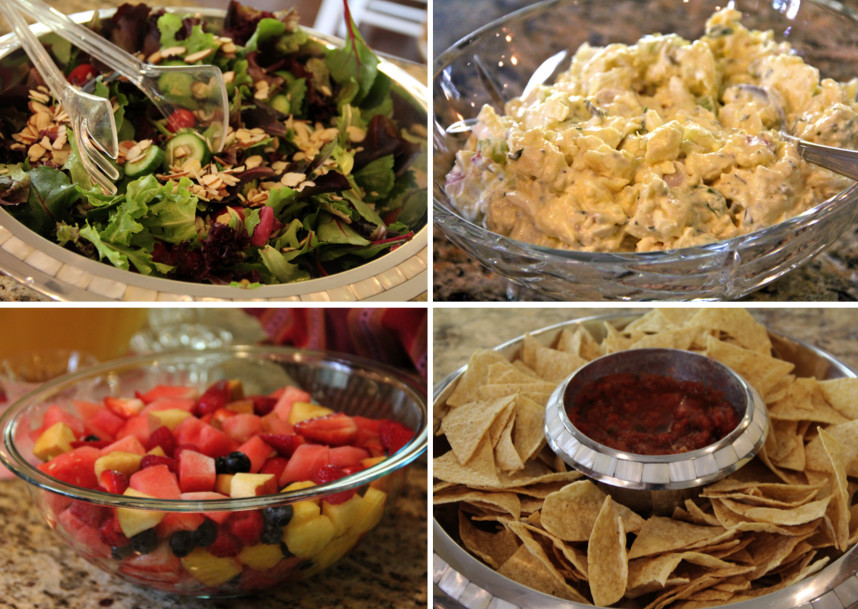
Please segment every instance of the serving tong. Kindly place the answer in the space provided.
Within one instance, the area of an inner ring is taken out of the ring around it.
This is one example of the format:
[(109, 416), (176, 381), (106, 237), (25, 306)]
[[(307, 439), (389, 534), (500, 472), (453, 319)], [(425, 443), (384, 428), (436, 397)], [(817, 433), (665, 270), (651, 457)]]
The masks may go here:
[[(133, 84), (145, 94), (162, 115), (169, 117), (178, 109), (189, 109), (198, 120), (198, 128), (205, 128), (203, 134), (214, 152), (222, 151), (228, 127), (229, 109), (225, 83), (220, 69), (211, 65), (159, 66), (146, 63), (96, 34), (40, 0), (1, 0), (0, 11), (10, 24), (39, 72), (71, 118), (72, 127), (79, 145), (81, 159), (90, 177), (108, 194), (116, 193), (115, 181), (120, 177), (117, 167), (110, 160), (118, 157), (118, 137), (112, 106), (108, 100), (82, 91), (68, 83), (23, 19), (21, 12), (27, 13), (88, 54), (106, 65)], [(169, 93), (161, 84), (168, 73), (184, 80), (193, 95), (187, 96)]]

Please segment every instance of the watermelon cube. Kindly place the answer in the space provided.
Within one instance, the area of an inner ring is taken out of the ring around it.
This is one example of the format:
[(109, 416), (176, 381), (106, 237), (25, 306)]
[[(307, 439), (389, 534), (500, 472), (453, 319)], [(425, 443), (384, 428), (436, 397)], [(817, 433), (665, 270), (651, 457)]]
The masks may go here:
[(91, 489), (98, 488), (98, 483), (94, 468), (95, 462), (101, 455), (100, 450), (89, 446), (82, 446), (59, 455), (44, 463), (40, 464), (38, 468), (45, 473), (66, 483)]
[(145, 454), (146, 450), (143, 444), (135, 435), (128, 435), (116, 441), (101, 449), (101, 455), (105, 455), (116, 451), (141, 455)]
[(84, 437), (85, 433), (85, 426), (83, 420), (79, 417), (62, 409), (59, 406), (53, 405), (48, 408), (43, 417), (42, 423), (44, 428), (46, 429), (59, 422), (65, 423), (72, 431), (77, 439)]
[(361, 448), (350, 446), (339, 446), (330, 449), (330, 464), (342, 467), (346, 467), (360, 465), (362, 460), (370, 457), (369, 451)]
[(279, 398), (272, 411), (275, 414), (281, 419), (285, 421), (289, 420), (292, 407), (295, 402), (310, 402), (312, 398), (310, 394), (294, 386), (289, 386), (284, 389)]
[(167, 465), (163, 464), (159, 464), (139, 470), (130, 477), (129, 487), (150, 496), (162, 499), (180, 499), (181, 493), (175, 474), (170, 471)]
[(143, 393), (136, 392), (136, 397), (142, 400), (145, 404), (149, 404), (159, 399), (164, 398), (186, 399), (195, 400), (199, 397), (199, 391), (197, 388), (188, 386), (159, 385)]
[(182, 492), (206, 491), (212, 491), (214, 487), (216, 478), (216, 473), (215, 460), (212, 458), (199, 452), (188, 450), (183, 450), (179, 462), (179, 484)]
[(302, 444), (297, 448), (284, 469), (280, 477), (279, 484), (282, 487), (292, 482), (312, 480), (316, 472), (322, 467), (329, 464), (330, 460), (330, 449), (327, 445), (309, 444)]
[(253, 414), (237, 413), (222, 420), (221, 424), (223, 432), (227, 434), (232, 439), (240, 443), (245, 442), (262, 431), (262, 423), (260, 417)]
[(148, 416), (144, 414), (134, 416), (127, 419), (125, 423), (116, 434), (117, 439), (132, 435), (136, 436), (142, 444), (146, 444), (152, 429), (152, 424)]
[(256, 434), (236, 449), (244, 454), (250, 459), (251, 463), (250, 473), (257, 473), (268, 458), (274, 455), (275, 451)]
[[(198, 492), (189, 492), (181, 494), (181, 499), (189, 501), (196, 501), (217, 500), (228, 499), (227, 495), (209, 491), (202, 491)], [(207, 511), (201, 513), (218, 524), (223, 524), (230, 516), (232, 512), (226, 511)]]

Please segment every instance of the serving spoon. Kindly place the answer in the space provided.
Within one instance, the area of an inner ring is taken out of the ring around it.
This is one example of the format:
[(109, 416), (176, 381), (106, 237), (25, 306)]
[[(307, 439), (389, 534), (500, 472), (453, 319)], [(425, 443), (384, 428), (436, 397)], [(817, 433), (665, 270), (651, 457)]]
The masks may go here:
[[(209, 140), (212, 152), (220, 152), (223, 148), (229, 124), (228, 98), (222, 72), (218, 67), (211, 65), (159, 66), (146, 63), (96, 34), (84, 26), (74, 22), (65, 15), (40, 0), (0, 0), (0, 2), (13, 4), (28, 12), (32, 17), (53, 29), (55, 33), (106, 65), (140, 89), (152, 102), (162, 115), (169, 117), (178, 109), (190, 110), (198, 120), (197, 129), (205, 128), (204, 136)], [(164, 88), (163, 83), (177, 78), (186, 81), (193, 94), (189, 96), (172, 94)]]

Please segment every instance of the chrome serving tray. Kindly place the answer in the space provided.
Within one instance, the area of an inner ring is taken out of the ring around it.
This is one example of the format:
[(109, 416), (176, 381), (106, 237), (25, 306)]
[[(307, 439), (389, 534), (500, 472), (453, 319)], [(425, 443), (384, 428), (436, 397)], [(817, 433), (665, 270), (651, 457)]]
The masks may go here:
[[(0, 270), (25, 285), (55, 300), (71, 301), (280, 301), (326, 302), (335, 301), (405, 301), (415, 299), (427, 292), (429, 271), (428, 225), (420, 229), (412, 240), (393, 251), (354, 269), (326, 277), (295, 283), (262, 286), (254, 289), (210, 285), (145, 276), (90, 259), (65, 249), (35, 233), (0, 208)], [(401, 86), (419, 105), (421, 113), (428, 114), (428, 88), (390, 58), (382, 58), (379, 68)], [(198, 13), (213, 24), (223, 19), (225, 11), (217, 9), (181, 7), (165, 9), (177, 13)], [(0, 37), (0, 63), (21, 47), (13, 33)], [(100, 18), (112, 17), (115, 8), (74, 14), (69, 17), (80, 23), (89, 22), (97, 12)], [(344, 44), (340, 39), (306, 28), (313, 38), (332, 48)], [(51, 32), (47, 26), (35, 25), (31, 27), (39, 36)], [(417, 177), (425, 183), (425, 174)]]
[[(449, 609), (593, 609), (591, 605), (564, 600), (532, 589), (501, 575), (473, 556), (457, 543), (437, 520), (433, 518), (433, 574), (435, 607)], [(844, 609), (858, 607), (858, 546), (853, 546), (835, 561), (817, 573), (786, 588), (756, 599), (727, 605), (732, 609)], [(827, 353), (804, 342), (770, 333), (775, 354), (795, 365), (795, 374), (823, 379), (858, 376), (856, 372)], [(531, 332), (530, 336), (547, 345), (551, 345), (563, 328), (581, 323), (599, 340), (604, 337), (603, 322), (610, 321), (621, 328), (636, 316), (609, 314), (569, 321)], [(435, 385), (433, 392), (435, 409), (448, 398), (466, 367), (462, 367)], [(524, 335), (498, 346), (495, 350), (510, 358), (520, 351)], [(626, 600), (621, 606), (630, 609), (639, 607), (635, 602)]]

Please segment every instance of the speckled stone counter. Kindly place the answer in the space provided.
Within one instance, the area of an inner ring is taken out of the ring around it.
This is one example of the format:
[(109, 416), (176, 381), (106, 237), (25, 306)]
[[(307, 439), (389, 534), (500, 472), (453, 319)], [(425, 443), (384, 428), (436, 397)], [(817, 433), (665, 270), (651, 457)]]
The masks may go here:
[[(479, 348), (491, 348), (531, 331), (569, 320), (606, 313), (626, 313), (650, 309), (602, 308), (537, 308), (521, 309), (499, 308), (438, 308), (433, 313), (434, 357), (433, 385), (466, 363), (473, 351)], [(777, 333), (803, 341), (827, 351), (858, 372), (858, 310), (841, 308), (776, 308), (749, 309), (758, 320)]]
[(355, 548), (351, 554), (327, 571), (287, 588), (241, 599), (206, 601), (173, 596), (136, 586), (102, 572), (80, 558), (46, 526), (33, 507), (24, 480), (0, 480), (0, 606), (4, 609), (53, 609), (57, 608), (94, 609), (109, 607), (113, 609), (257, 609), (405, 609), (426, 607), (427, 544), (426, 537), (426, 462), (424, 457), (411, 466), (407, 483), (391, 514)]
[[(745, 298), (746, 301), (858, 301), (858, 228), (850, 228), (831, 247), (812, 261)], [(433, 261), (434, 274), (433, 291), (434, 299), (440, 301), (504, 301), (511, 296), (523, 300), (542, 300), (539, 296), (529, 293), (508, 293), (507, 280), (487, 270), (444, 237), (437, 229), (434, 234)], [(434, 33), (433, 48), (436, 57), (453, 44), (475, 30), (513, 11), (534, 3), (527, 0), (474, 0), (467, 2), (456, 0), (433, 0)], [(858, 9), (858, 0), (844, 0), (843, 4)]]

